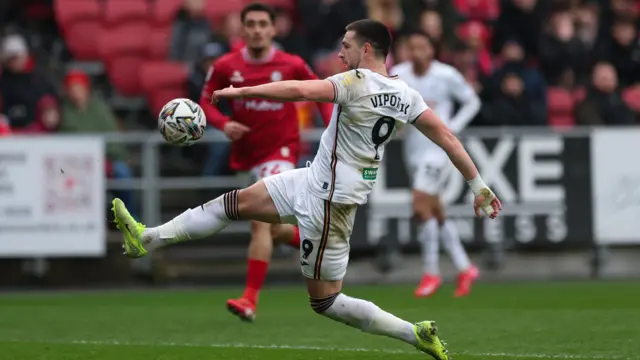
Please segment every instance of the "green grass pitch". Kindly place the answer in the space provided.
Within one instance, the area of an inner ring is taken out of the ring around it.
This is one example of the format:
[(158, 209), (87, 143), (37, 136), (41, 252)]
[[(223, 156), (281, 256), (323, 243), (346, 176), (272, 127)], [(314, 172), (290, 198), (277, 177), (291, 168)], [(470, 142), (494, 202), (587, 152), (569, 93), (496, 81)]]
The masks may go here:
[[(238, 289), (224, 289), (181, 291), (135, 291), (5, 294), (0, 296), (0, 358), (4, 360), (154, 360), (187, 360), (204, 359), (227, 360), (317, 360), (430, 359), (409, 346), (386, 338), (365, 334), (314, 314), (309, 306), (302, 283), (300, 287), (267, 289), (262, 295), (257, 322), (253, 324), (242, 323), (225, 311), (225, 299), (241, 294)], [(640, 359), (640, 282), (585, 282), (579, 283), (478, 284), (471, 296), (461, 299), (452, 299), (453, 288), (445, 287), (431, 299), (414, 299), (411, 286), (346, 286), (344, 293), (370, 300), (387, 310), (410, 321), (437, 320), (441, 335), (456, 360), (505, 359)]]

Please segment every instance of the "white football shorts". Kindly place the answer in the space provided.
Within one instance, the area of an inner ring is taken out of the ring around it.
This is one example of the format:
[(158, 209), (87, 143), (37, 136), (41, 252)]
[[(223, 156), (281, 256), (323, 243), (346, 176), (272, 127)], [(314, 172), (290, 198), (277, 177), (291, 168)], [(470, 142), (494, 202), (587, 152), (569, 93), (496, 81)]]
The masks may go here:
[(432, 154), (421, 159), (416, 159), (407, 163), (413, 189), (430, 195), (438, 195), (442, 190), (445, 184), (451, 168), (450, 161), (446, 154)]
[(288, 171), (263, 179), (269, 193), (278, 211), (283, 223), (298, 225), (301, 240), (300, 259), (302, 274), (307, 278), (319, 280), (342, 280), (346, 273), (349, 257), (350, 246), (349, 242), (353, 227), (357, 208), (357, 204), (344, 204), (332, 203), (312, 195), (309, 191), (308, 168), (304, 168)]
[(292, 162), (285, 160), (272, 160), (260, 164), (252, 168), (249, 172), (253, 181), (256, 182), (265, 178), (269, 176), (275, 175), (283, 172), (295, 169), (296, 165)]

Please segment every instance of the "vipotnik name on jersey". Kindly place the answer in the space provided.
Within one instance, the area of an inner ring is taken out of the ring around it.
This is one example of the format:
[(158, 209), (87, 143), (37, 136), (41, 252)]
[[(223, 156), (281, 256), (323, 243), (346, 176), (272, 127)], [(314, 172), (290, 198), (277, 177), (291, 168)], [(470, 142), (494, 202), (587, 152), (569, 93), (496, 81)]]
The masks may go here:
[(408, 113), (408, 109), (410, 108), (410, 104), (406, 102), (402, 102), (401, 98), (397, 96), (389, 94), (380, 94), (371, 97), (370, 100), (374, 108), (383, 107), (391, 107), (395, 108), (400, 112), (404, 113), (406, 116)]

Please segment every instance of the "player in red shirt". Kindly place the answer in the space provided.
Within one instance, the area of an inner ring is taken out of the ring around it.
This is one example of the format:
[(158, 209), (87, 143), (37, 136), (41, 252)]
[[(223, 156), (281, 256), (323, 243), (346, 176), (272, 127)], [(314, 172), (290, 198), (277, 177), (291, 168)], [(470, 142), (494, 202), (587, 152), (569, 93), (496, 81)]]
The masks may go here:
[[(209, 123), (224, 132), (231, 141), (230, 166), (234, 171), (249, 171), (256, 180), (284, 171), (295, 169), (300, 149), (300, 138), (297, 111), (293, 103), (255, 99), (234, 99), (231, 104), (232, 116), (228, 117), (219, 112), (210, 102), (213, 91), (232, 86), (253, 86), (281, 80), (309, 80), (318, 78), (300, 57), (278, 50), (273, 46), (275, 13), (269, 6), (254, 2), (244, 8), (241, 15), (246, 46), (238, 51), (232, 52), (218, 59), (210, 68), (201, 97), (200, 102)], [(299, 249), (300, 241), (298, 229), (290, 225), (281, 224), (273, 225), (254, 221), (249, 249), (248, 274), (245, 292), (241, 298), (227, 300), (227, 309), (245, 321), (254, 321), (259, 292), (264, 282), (274, 243), (287, 243)], [(317, 103), (326, 125), (332, 116), (333, 104)]]

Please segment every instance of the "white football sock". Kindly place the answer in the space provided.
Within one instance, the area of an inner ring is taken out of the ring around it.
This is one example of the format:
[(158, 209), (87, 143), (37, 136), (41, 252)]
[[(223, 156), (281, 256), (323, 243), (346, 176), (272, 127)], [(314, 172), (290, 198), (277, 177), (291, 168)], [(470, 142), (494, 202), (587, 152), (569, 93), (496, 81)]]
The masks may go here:
[(444, 224), (442, 225), (440, 229), (444, 247), (451, 258), (454, 265), (459, 272), (467, 270), (470, 265), (470, 261), (466, 252), (462, 244), (455, 225), (450, 220), (445, 220)]
[(382, 335), (397, 339), (413, 345), (417, 345), (417, 339), (414, 330), (414, 325), (391, 314), (384, 311), (370, 301), (354, 298), (340, 293), (331, 296), (325, 299), (311, 299), (311, 304), (315, 311), (333, 320), (337, 321), (371, 334)]
[(204, 204), (199, 207), (187, 210), (170, 221), (158, 227), (146, 229), (142, 235), (143, 246), (148, 250), (152, 250), (165, 245), (184, 241), (200, 239), (214, 234), (224, 229), (231, 220), (236, 220), (239, 218), (237, 202), (238, 191), (234, 190)]
[(436, 219), (430, 219), (418, 226), (418, 239), (421, 245), (424, 270), (424, 274), (439, 275), (439, 244), (438, 223)]

